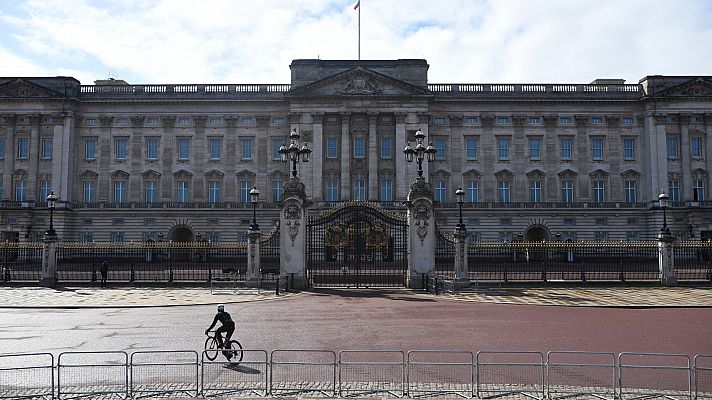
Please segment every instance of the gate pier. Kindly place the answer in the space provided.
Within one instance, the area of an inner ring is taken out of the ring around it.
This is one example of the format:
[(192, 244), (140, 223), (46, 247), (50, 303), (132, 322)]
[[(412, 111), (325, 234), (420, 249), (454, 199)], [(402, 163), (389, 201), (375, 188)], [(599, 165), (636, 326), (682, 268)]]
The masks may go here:
[(430, 185), (421, 175), (411, 186), (405, 205), (408, 209), (407, 215), (408, 223), (408, 263), (407, 286), (411, 288), (418, 288), (422, 286), (422, 279), (423, 275), (433, 276), (435, 272), (435, 224), (433, 208), (433, 193)]
[(280, 278), (289, 277), (293, 289), (303, 289), (307, 287), (307, 281), (305, 276), (306, 256), (306, 239), (307, 209), (311, 203), (307, 198), (304, 184), (297, 178), (293, 177), (285, 184), (280, 219), (281, 232), (280, 239)]

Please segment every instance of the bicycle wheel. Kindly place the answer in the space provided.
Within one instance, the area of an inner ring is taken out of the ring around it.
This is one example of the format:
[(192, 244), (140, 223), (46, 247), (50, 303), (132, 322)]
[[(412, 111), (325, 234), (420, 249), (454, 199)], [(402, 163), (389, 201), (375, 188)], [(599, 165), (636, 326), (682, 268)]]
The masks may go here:
[(227, 348), (231, 350), (232, 357), (231, 362), (234, 363), (239, 363), (242, 361), (243, 357), (242, 345), (237, 341), (235, 340), (230, 340), (227, 345), (228, 346)]
[(213, 361), (217, 358), (218, 354), (217, 347), (217, 342), (214, 337), (209, 336), (206, 340), (204, 349), (209, 351), (205, 351), (206, 358), (208, 358), (208, 360)]

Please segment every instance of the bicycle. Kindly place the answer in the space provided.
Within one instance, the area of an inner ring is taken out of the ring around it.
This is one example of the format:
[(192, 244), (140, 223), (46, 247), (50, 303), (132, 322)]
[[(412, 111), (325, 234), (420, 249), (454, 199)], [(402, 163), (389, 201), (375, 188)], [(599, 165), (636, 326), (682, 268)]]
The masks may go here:
[[(222, 351), (226, 359), (228, 354), (232, 354), (232, 358), (227, 360), (233, 363), (240, 363), (243, 358), (243, 346), (236, 340), (232, 339), (226, 342), (223, 339), (225, 346)], [(216, 359), (221, 347), (218, 344), (217, 338), (214, 331), (210, 331), (207, 335), (208, 336), (205, 343), (205, 355), (210, 361), (214, 361)], [(211, 337), (210, 333), (214, 334)]]

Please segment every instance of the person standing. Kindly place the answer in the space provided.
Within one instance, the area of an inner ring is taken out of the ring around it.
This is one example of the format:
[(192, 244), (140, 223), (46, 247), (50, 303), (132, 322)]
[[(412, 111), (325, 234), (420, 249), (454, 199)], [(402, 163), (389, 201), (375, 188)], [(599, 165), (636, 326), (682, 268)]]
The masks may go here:
[(103, 288), (107, 287), (106, 286), (108, 271), (108, 265), (106, 260), (104, 260), (101, 265), (100, 269), (101, 279), (101, 287)]

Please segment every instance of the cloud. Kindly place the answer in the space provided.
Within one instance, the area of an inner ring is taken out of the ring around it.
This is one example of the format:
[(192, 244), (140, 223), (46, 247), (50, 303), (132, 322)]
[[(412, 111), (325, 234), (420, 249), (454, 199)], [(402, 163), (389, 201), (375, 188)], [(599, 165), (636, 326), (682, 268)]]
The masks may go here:
[[(220, 0), (198, 2), (186, 0), (118, 1), (59, 0), (50, 2), (29, 0), (0, 12), (2, 41), (0, 71), (1, 75), (52, 74), (70, 71), (85, 84), (107, 76), (110, 70), (131, 83), (289, 83), (289, 63), (297, 58), (356, 59), (358, 48), (358, 12), (353, 10), (354, 0), (264, 0), (259, 2)], [(362, 0), (361, 5), (361, 54), (363, 59), (427, 58), (430, 82), (588, 82), (599, 77), (625, 78), (629, 83), (651, 74), (708, 74), (712, 56), (707, 49), (712, 41), (712, 8), (706, 0), (688, 0), (681, 4), (662, 0), (536, 0), (412, 0), (406, 3), (396, 0)]]

